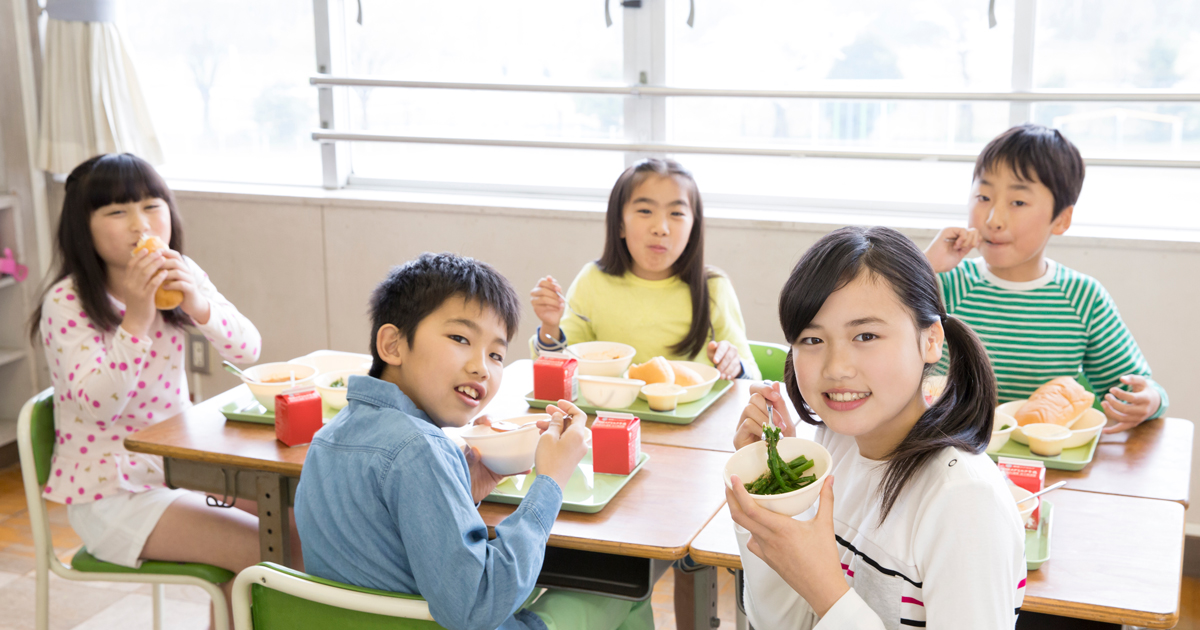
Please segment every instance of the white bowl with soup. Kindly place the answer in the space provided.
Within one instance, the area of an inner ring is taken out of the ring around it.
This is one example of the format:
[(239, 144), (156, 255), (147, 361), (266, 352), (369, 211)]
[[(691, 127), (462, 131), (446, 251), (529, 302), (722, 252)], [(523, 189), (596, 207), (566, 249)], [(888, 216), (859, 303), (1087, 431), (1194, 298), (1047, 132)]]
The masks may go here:
[(623, 343), (602, 341), (594, 341), (575, 344), (568, 346), (568, 356), (572, 356), (578, 360), (578, 375), (620, 377), (628, 368), (637, 352), (634, 347)]
[(317, 369), (309, 365), (292, 362), (275, 362), (257, 365), (244, 369), (242, 379), (258, 402), (269, 411), (274, 412), (275, 408), (275, 397), (291, 387), (306, 385), (311, 385)]

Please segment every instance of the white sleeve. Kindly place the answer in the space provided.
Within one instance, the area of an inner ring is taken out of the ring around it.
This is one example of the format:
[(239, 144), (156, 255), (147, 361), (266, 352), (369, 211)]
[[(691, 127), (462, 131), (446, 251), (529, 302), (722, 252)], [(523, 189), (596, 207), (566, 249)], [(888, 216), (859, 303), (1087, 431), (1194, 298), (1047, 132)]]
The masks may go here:
[(184, 257), (196, 279), (198, 289), (209, 301), (211, 309), (209, 318), (205, 325), (196, 324), (197, 328), (225, 360), (240, 364), (252, 364), (258, 360), (262, 343), (261, 335), (252, 322), (246, 317), (226, 298), (218, 291), (207, 275), (192, 259)]
[(1024, 535), (1017, 512), (1008, 498), (999, 496), (994, 483), (983, 479), (967, 479), (944, 485), (920, 517), (915, 533), (914, 552), (922, 566), (923, 590), (927, 629), (962, 628), (967, 620), (971, 628), (980, 630), (1013, 628), (1023, 598), (1026, 569), (1024, 555)]
[(744, 572), (744, 603), (748, 620), (753, 627), (764, 629), (810, 630), (817, 624), (817, 616), (809, 604), (760, 558), (749, 551), (747, 546), (751, 536), (747, 530), (734, 524)]

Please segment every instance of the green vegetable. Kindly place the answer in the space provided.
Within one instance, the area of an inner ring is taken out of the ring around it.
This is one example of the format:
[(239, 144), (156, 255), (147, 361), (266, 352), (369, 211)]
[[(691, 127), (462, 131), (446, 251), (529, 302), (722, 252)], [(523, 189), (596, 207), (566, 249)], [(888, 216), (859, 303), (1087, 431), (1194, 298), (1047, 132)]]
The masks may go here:
[(743, 484), (749, 493), (759, 495), (771, 495), (787, 493), (808, 486), (816, 481), (816, 475), (800, 476), (816, 463), (802, 456), (786, 463), (778, 453), (778, 443), (782, 435), (782, 429), (764, 424), (763, 435), (767, 445), (767, 462), (768, 470), (751, 483)]
[(344, 378), (339, 378), (330, 383), (330, 388), (344, 388), (347, 386)]
[(1006, 424), (1005, 424), (998, 430), (1002, 431), (1007, 430), (1010, 428), (1010, 425)]

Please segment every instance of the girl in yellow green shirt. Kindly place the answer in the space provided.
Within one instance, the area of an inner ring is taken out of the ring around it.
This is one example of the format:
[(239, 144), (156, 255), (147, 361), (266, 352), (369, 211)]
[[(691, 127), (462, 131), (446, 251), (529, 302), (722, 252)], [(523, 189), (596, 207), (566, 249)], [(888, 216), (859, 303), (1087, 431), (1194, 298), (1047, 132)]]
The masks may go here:
[(606, 221), (606, 242), (601, 258), (585, 265), (562, 297), (562, 288), (552, 276), (544, 277), (531, 292), (532, 305), (541, 325), (530, 346), (533, 353), (563, 350), (566, 345), (596, 340), (623, 342), (638, 349), (633, 362), (641, 363), (660, 355), (672, 360), (691, 360), (716, 366), (724, 378), (762, 378), (751, 354), (737, 297), (727, 276), (703, 263), (704, 236), (702, 203), (696, 183), (689, 172), (673, 160), (647, 159), (626, 170), (618, 179), (610, 195)]

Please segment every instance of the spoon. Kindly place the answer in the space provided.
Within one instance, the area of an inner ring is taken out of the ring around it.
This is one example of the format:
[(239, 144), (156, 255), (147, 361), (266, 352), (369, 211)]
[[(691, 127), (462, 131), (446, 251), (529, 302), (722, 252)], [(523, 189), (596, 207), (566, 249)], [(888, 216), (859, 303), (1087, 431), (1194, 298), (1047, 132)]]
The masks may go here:
[(1040, 491), (1017, 501), (1016, 503), (1022, 503), (1061, 487), (1065, 486), (1066, 481), (1064, 480), (1047, 487)]
[(223, 361), (224, 369), (229, 372), (249, 381), (257, 383), (260, 382), (256, 379), (251, 377), (242, 370), (230, 362), (228, 361)]
[(586, 323), (591, 323), (589, 318), (579, 314), (572, 309), (564, 295), (560, 291), (555, 293), (563, 300), (564, 304), (569, 311), (581, 320)]

